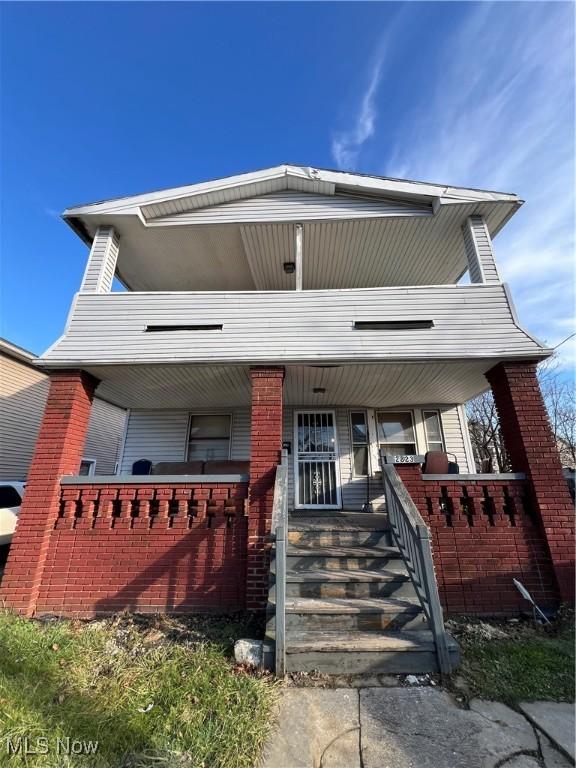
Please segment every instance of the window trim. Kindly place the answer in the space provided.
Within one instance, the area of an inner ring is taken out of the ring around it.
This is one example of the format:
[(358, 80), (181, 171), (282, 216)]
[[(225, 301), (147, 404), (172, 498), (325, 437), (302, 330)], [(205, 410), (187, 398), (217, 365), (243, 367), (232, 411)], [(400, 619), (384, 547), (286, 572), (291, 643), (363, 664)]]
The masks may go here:
[[(352, 478), (365, 479), (370, 476), (371, 457), (370, 452), (371, 447), (368, 418), (368, 413), (366, 409), (358, 408), (348, 410), (348, 424), (350, 445), (351, 467), (352, 473), (351, 471)], [(356, 414), (357, 413), (362, 413), (365, 419), (366, 433), (366, 443), (355, 443), (353, 436), (352, 414)], [(359, 475), (355, 472), (354, 449), (356, 447), (365, 447), (367, 452), (367, 473)]]
[(79, 471), (80, 474), (81, 463), (89, 463), (89, 470), (87, 476), (94, 476), (96, 473), (96, 468), (97, 460), (94, 458), (82, 457), (80, 462)]
[(437, 415), (440, 430), (441, 446), (441, 451), (446, 453), (446, 443), (440, 409), (436, 408), (421, 408), (421, 416), (427, 451), (434, 450), (430, 448), (430, 442), (434, 443), (439, 441), (430, 441), (429, 439), (426, 422), (426, 414), (433, 413)]
[(234, 412), (216, 412), (212, 411), (208, 412), (192, 411), (188, 411), (188, 421), (186, 433), (186, 439), (184, 449), (184, 461), (190, 461), (189, 456), (189, 448), (192, 418), (196, 416), (228, 416), (230, 420), (228, 443), (228, 456), (226, 460), (230, 460), (232, 451), (232, 442), (234, 419)]
[(381, 447), (387, 447), (385, 443), (381, 443), (379, 436), (379, 425), (378, 418), (379, 414), (392, 413), (409, 413), (411, 417), (413, 434), (414, 438), (412, 442), (404, 441), (393, 443), (395, 445), (414, 445), (415, 450), (415, 454), (404, 454), (407, 455), (418, 455), (419, 449), (419, 444), (417, 430), (417, 421), (414, 409), (406, 408), (374, 408), (374, 413), (376, 428), (376, 443), (378, 447), (378, 451), (380, 451)]

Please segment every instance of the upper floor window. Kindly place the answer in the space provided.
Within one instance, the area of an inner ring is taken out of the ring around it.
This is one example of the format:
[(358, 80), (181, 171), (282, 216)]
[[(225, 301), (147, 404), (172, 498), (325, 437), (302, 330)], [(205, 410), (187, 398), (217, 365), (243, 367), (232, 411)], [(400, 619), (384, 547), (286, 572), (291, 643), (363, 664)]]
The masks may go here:
[(388, 411), (377, 413), (377, 418), (378, 440), (380, 447), (385, 449), (385, 453), (400, 455), (416, 455), (416, 445), (413, 418), (411, 411), (398, 411), (396, 412)]
[(426, 436), (427, 447), (429, 451), (445, 451), (445, 446), (441, 426), (440, 415), (438, 411), (434, 410), (435, 411), (423, 411), (422, 413)]
[(231, 415), (218, 415), (190, 415), (190, 421), (188, 447), (188, 460), (228, 460), (230, 455)]

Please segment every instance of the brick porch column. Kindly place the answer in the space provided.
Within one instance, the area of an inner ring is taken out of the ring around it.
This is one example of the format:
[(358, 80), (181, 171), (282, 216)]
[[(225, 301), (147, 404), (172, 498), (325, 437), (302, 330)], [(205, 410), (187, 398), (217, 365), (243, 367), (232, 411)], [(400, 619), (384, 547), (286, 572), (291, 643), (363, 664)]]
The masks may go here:
[(536, 365), (531, 362), (503, 362), (491, 369), (486, 375), (492, 389), (506, 449), (509, 455), (513, 470), (525, 473), (530, 484), (533, 500), (543, 524), (562, 600), (570, 604), (574, 601), (574, 509), (562, 471), (561, 463), (551, 430), (545, 406), (536, 375)]
[(284, 374), (284, 368), (262, 368), (250, 369), (252, 391), (250, 477), (247, 566), (246, 601), (246, 609), (255, 611), (264, 610), (267, 601), (269, 554), (270, 546), (268, 537), (270, 532), (275, 474), (281, 455), (283, 411), (282, 393)]
[(35, 610), (52, 531), (59, 512), (61, 475), (78, 473), (90, 417), (93, 394), (98, 382), (90, 375), (78, 370), (63, 370), (54, 372), (50, 375), (50, 387), (43, 417), (28, 476), (24, 498), (0, 590), (0, 598), (8, 606), (27, 615), (32, 615)]

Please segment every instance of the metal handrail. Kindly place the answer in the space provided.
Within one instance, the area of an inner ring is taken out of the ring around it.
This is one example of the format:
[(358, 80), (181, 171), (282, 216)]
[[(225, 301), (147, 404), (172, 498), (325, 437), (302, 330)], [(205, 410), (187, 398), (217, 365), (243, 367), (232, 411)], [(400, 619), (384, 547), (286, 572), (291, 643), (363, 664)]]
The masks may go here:
[(388, 516), (394, 539), (407, 566), (410, 577), (431, 629), (435, 645), (440, 674), (449, 674), (452, 670), (446, 631), (444, 627), (442, 608), (440, 603), (432, 556), (430, 531), (403, 483), (394, 466), (390, 464), (383, 464), (382, 472)]
[(281, 461), (276, 470), (273, 500), (271, 531), (272, 538), (275, 543), (275, 563), (276, 567), (275, 584), (275, 671), (278, 677), (283, 677), (285, 673), (285, 637), (286, 633), (285, 624), (286, 590), (286, 554), (288, 530), (288, 450), (282, 449)]

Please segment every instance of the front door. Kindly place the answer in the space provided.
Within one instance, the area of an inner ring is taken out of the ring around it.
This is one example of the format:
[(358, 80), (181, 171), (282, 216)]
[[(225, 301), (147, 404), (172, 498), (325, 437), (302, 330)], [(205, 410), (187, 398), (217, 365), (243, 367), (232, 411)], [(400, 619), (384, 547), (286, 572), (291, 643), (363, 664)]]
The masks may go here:
[(335, 423), (335, 415), (333, 411), (296, 411), (295, 416), (295, 503), (297, 508), (315, 508), (336, 509), (341, 507), (338, 473), (338, 456)]

